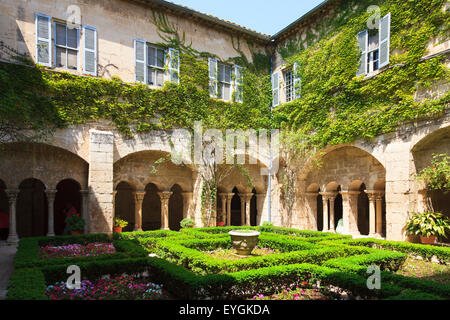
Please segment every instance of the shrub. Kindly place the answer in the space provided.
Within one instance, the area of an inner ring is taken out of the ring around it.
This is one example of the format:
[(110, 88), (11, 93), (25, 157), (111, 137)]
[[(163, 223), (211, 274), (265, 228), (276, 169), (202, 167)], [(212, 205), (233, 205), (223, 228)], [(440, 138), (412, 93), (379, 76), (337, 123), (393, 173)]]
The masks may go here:
[(114, 227), (119, 227), (123, 228), (127, 226), (128, 226), (128, 222), (118, 217), (115, 217), (114, 220)]
[(181, 228), (193, 228), (195, 225), (195, 221), (191, 219), (187, 218), (185, 219), (183, 219), (180, 223)]
[(406, 231), (411, 235), (417, 235), (425, 237), (436, 236), (440, 236), (446, 238), (446, 231), (450, 230), (450, 220), (446, 217), (441, 214), (443, 213), (428, 211), (423, 213), (413, 213), (409, 219), (406, 225)]

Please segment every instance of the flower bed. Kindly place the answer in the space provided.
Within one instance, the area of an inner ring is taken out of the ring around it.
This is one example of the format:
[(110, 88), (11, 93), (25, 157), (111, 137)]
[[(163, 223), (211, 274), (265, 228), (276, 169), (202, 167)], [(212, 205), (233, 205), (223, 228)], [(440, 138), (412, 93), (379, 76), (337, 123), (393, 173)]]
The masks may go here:
[(297, 287), (292, 290), (286, 287), (281, 291), (271, 295), (266, 295), (258, 293), (250, 300), (344, 300), (341, 295), (327, 291), (322, 288), (313, 288), (312, 284), (309, 284), (308, 281), (304, 281), (301, 287)]
[(93, 282), (86, 280), (81, 281), (81, 285), (80, 289), (68, 289), (65, 282), (61, 282), (51, 285), (46, 288), (46, 295), (53, 300), (163, 300), (168, 298), (167, 294), (162, 288), (162, 286), (148, 281), (148, 279), (144, 277), (122, 276), (111, 278), (99, 279)]
[(40, 258), (43, 259), (64, 258), (69, 257), (79, 257), (96, 256), (116, 253), (115, 246), (111, 243), (101, 243), (95, 242), (84, 245), (80, 244), (72, 244), (61, 246), (48, 246), (40, 247), (39, 250)]

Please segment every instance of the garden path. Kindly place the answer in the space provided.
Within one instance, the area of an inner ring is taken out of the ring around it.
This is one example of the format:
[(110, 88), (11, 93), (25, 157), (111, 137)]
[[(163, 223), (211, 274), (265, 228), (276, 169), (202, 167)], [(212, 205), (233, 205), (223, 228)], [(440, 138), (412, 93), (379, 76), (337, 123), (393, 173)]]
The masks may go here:
[(4, 300), (6, 297), (9, 280), (13, 272), (13, 261), (17, 250), (17, 246), (11, 245), (11, 246), (4, 243), (0, 242), (0, 300)]

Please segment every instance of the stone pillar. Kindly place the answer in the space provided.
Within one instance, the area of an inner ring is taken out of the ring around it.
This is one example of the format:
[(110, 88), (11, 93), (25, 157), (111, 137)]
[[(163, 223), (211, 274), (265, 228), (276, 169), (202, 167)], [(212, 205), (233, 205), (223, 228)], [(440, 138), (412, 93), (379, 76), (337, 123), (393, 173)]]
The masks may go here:
[(323, 205), (323, 227), (322, 231), (324, 232), (328, 232), (328, 198), (327, 193), (319, 193), (322, 195)]
[(376, 232), (375, 225), (376, 227), (376, 221), (375, 217), (376, 213), (376, 205), (375, 201), (376, 199), (376, 195), (374, 191), (371, 191), (365, 190), (368, 196), (369, 200), (369, 236), (371, 237), (375, 236)]
[(85, 222), (85, 226), (84, 231), (85, 234), (89, 233), (90, 228), (89, 227), (90, 223), (89, 222), (89, 190), (82, 190), (80, 191), (82, 199), (81, 203), (82, 209), (81, 207), (82, 215), (82, 216)]
[(45, 192), (47, 196), (48, 208), (48, 229), (47, 236), (50, 237), (55, 236), (54, 227), (54, 201), (56, 196), (57, 190), (46, 190)]
[(383, 195), (382, 193), (378, 193), (376, 197), (376, 234), (380, 236), (381, 238), (382, 234), (382, 205)]
[(330, 216), (329, 220), (330, 226), (329, 228), (330, 232), (335, 232), (335, 215), (334, 206), (335, 200), (337, 196), (337, 193), (334, 193), (329, 195), (329, 200)]
[(162, 192), (158, 192), (159, 197), (160, 195), (161, 203), (161, 229), (164, 230), (169, 230), (169, 202), (170, 198), (173, 193), (173, 192), (168, 191), (164, 191)]
[(182, 193), (183, 199), (183, 219), (190, 218), (192, 219), (193, 215), (191, 208), (192, 204), (193, 193), (191, 192), (184, 192)]
[(10, 244), (16, 244), (19, 242), (19, 238), (17, 234), (16, 223), (16, 204), (17, 200), (20, 190), (16, 189), (7, 189), (5, 191), (8, 197), (9, 207), (9, 234), (7, 239), (7, 243)]
[(135, 193), (134, 191), (135, 205), (135, 224), (134, 231), (143, 231), (142, 226), (142, 207), (143, 201), (145, 197), (146, 192), (144, 191), (136, 191)]
[(307, 213), (310, 218), (310, 224), (309, 229), (314, 231), (318, 231), (318, 226), (317, 221), (318, 221), (317, 217), (318, 213), (317, 208), (317, 198), (319, 194), (320, 193), (308, 192), (306, 193), (305, 193), (307, 201), (308, 208), (308, 212)]
[(245, 201), (245, 207), (246, 207), (245, 211), (246, 221), (245, 225), (248, 226), (252, 225), (251, 224), (250, 219), (251, 204), (251, 200), (253, 196), (253, 193), (246, 193), (245, 195), (244, 193)]
[(231, 226), (231, 202), (234, 195), (234, 193), (229, 193), (225, 195), (227, 196), (226, 197), (227, 203), (226, 205), (227, 207), (226, 211), (227, 210), (226, 216), (227, 218), (227, 226)]
[(256, 195), (257, 203), (256, 201), (257, 207), (257, 219), (256, 223), (257, 225), (261, 225), (261, 222), (263, 214), (265, 198), (266, 195), (262, 193), (257, 193)]
[(357, 205), (357, 198), (360, 193), (359, 191), (340, 191), (343, 198), (343, 215), (344, 233), (349, 234), (356, 235), (360, 235), (358, 228), (357, 221), (358, 210)]
[(114, 136), (112, 132), (94, 130), (90, 130), (89, 166), (89, 177), (90, 203), (90, 220), (89, 229), (91, 233), (101, 233), (112, 234), (113, 222), (113, 194), (114, 189), (113, 182), (113, 170)]
[(224, 193), (220, 193), (219, 196), (221, 201), (222, 215), (224, 221), (225, 226), (227, 223), (227, 201), (226, 194)]

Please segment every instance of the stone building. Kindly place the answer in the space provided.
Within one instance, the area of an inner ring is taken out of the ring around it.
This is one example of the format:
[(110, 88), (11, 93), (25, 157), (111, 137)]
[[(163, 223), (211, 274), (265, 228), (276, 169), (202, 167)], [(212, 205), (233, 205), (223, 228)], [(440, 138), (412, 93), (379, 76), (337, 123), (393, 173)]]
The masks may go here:
[[(8, 240), (13, 243), (20, 237), (62, 234), (64, 227), (63, 209), (69, 204), (75, 206), (87, 221), (85, 233), (111, 233), (114, 215), (119, 216), (131, 222), (127, 230), (179, 229), (179, 222), (186, 217), (194, 218), (198, 227), (205, 225), (202, 216), (202, 180), (195, 166), (164, 162), (153, 172), (153, 164), (170, 153), (173, 131), (159, 131), (135, 135), (132, 139), (126, 138), (108, 121), (101, 120), (73, 126), (56, 132), (50, 141), (39, 143), (8, 143), (2, 151), (0, 170), (0, 210), (10, 213), (11, 226)], [(239, 65), (224, 65), (220, 62), (237, 55), (232, 36), (244, 38), (240, 51), (251, 59), (251, 49), (273, 54), (274, 106), (296, 99), (295, 85), (297, 80), (291, 66), (287, 67), (276, 48), (309, 29), (313, 29), (322, 16), (329, 14), (334, 1), (327, 1), (274, 36), (265, 35), (227, 21), (161, 0), (136, 1), (40, 0), (35, 1), (7, 0), (0, 4), (0, 38), (4, 45), (55, 71), (65, 71), (81, 76), (87, 75), (109, 79), (116, 76), (129, 83), (142, 82), (157, 90), (166, 81), (178, 83), (179, 79), (179, 53), (174, 47), (166, 50), (157, 45), (162, 41), (152, 13), (163, 12), (185, 35), (192, 47), (201, 52), (210, 52), (221, 59), (209, 58), (209, 67), (224, 73), (224, 79), (216, 79), (216, 98), (227, 100), (237, 99), (230, 93), (238, 91)], [(271, 177), (260, 175), (261, 169), (271, 167), (268, 158), (259, 158), (246, 166), (254, 185), (249, 187), (244, 176), (235, 168), (218, 187), (218, 212), (224, 214), (226, 223), (234, 225), (260, 225), (270, 219), (274, 224), (312, 230), (334, 231), (341, 217), (345, 234), (378, 236), (393, 240), (406, 240), (404, 228), (409, 212), (423, 210), (426, 191), (413, 176), (430, 163), (432, 153), (450, 153), (450, 113), (446, 112), (441, 117), (401, 126), (394, 132), (380, 136), (369, 142), (362, 140), (350, 144), (331, 146), (320, 152), (323, 165), (319, 168), (312, 165), (313, 159), (298, 169), (296, 199), (293, 209), (286, 209), (281, 194), (282, 185), (276, 174)], [(374, 51), (366, 50), (368, 65), (362, 67), (361, 72), (371, 77), (383, 71), (389, 63), (389, 49), (378, 46), (379, 63), (374, 64)], [(438, 55), (448, 56), (450, 40), (435, 45), (430, 39), (430, 47), (424, 59)], [(434, 198), (438, 208), (449, 214), (450, 200), (446, 194), (436, 194)], [(80, 27), (70, 29), (70, 6), (80, 9), (81, 15)], [(440, 95), (448, 91), (448, 83), (437, 83), (431, 91)], [(167, 55), (169, 69), (158, 59)], [(416, 99), (426, 98), (429, 92), (419, 92)], [(382, 22), (389, 27), (389, 17), (383, 17)], [(0, 55), (3, 63), (10, 63), (8, 57)]]

